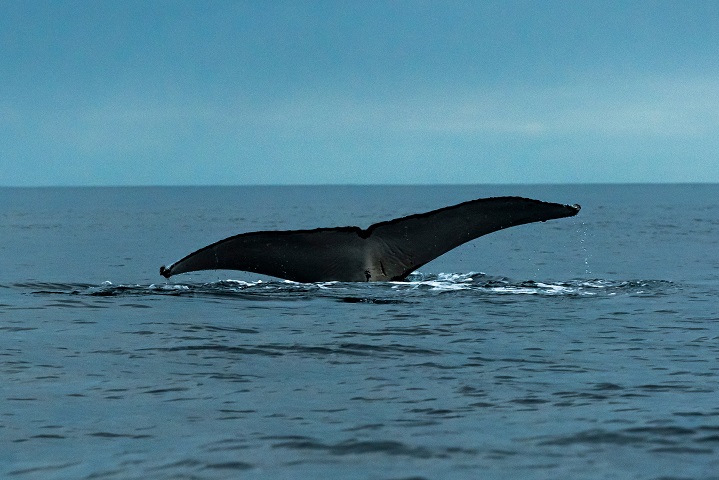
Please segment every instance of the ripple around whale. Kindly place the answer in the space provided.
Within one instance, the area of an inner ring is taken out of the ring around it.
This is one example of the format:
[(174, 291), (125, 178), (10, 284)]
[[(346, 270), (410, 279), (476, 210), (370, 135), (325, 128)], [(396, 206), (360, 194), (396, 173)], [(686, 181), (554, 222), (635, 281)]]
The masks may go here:
[(516, 280), (474, 272), (467, 273), (413, 274), (404, 282), (376, 282), (372, 283), (334, 282), (301, 283), (281, 280), (258, 281), (224, 280), (206, 283), (118, 284), (107, 281), (99, 285), (66, 283), (19, 283), (8, 286), (30, 292), (35, 295), (70, 295), (100, 297), (167, 296), (215, 297), (279, 300), (296, 300), (318, 298), (332, 298), (349, 303), (388, 303), (409, 301), (438, 294), (446, 295), (501, 296), (550, 296), (580, 298), (608, 297), (625, 295), (640, 296), (658, 296), (670, 293), (681, 287), (677, 283), (665, 280), (631, 280), (577, 279), (561, 281)]

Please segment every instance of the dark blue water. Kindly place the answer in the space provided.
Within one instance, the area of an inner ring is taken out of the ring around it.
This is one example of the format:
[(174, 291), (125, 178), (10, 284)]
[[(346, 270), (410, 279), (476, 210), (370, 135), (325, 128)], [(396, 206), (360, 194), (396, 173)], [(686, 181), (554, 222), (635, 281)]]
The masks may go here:
[[(719, 186), (715, 185), (598, 186), (308, 187), (0, 189), (0, 478), (80, 479), (271, 478), (425, 479), (462, 478), (562, 478), (717, 479), (719, 468)], [(163, 279), (157, 269), (208, 243), (243, 231), (361, 225), (494, 195), (518, 195), (583, 206), (577, 217), (518, 227), (482, 237), (426, 265), (407, 282), (380, 284), (297, 284), (241, 272), (204, 272)]]

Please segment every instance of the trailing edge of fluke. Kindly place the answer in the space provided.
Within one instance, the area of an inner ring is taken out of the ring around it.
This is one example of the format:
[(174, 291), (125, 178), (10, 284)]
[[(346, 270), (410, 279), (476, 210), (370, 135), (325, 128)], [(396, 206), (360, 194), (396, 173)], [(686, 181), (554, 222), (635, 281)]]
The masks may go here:
[(481, 236), (503, 229), (523, 224), (573, 216), (580, 211), (580, 205), (565, 205), (518, 197), (496, 197), (474, 200), (428, 212), (377, 223), (365, 229), (353, 226), (306, 230), (249, 232), (233, 236), (204, 247), (168, 266), (161, 266), (160, 273), (166, 278), (183, 273), (201, 270), (223, 269), (247, 271), (299, 282), (335, 281), (354, 282), (403, 280), (411, 273), (428, 262), (456, 247)]

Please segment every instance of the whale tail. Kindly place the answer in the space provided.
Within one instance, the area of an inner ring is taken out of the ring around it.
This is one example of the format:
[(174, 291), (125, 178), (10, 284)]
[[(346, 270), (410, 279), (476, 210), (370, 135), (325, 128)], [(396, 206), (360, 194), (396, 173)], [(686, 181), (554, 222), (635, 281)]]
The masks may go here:
[(401, 280), (421, 266), (464, 243), (495, 231), (519, 225), (573, 216), (580, 212), (580, 205), (565, 205), (518, 197), (495, 197), (474, 200), (428, 212), (377, 223), (363, 230), (358, 227), (321, 228), (309, 230), (249, 232), (233, 236), (204, 247), (170, 265), (160, 267), (160, 274), (166, 278), (182, 273), (211, 269), (226, 269), (247, 271), (302, 282), (333, 281), (378, 281)]

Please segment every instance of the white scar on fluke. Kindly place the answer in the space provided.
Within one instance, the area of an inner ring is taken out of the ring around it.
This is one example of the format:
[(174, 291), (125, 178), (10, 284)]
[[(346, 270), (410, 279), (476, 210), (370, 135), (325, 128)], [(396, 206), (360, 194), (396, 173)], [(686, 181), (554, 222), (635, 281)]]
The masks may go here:
[(469, 201), (440, 209), (373, 224), (366, 229), (353, 226), (306, 230), (249, 232), (233, 236), (204, 247), (168, 266), (161, 266), (160, 273), (165, 277), (193, 271), (222, 269), (247, 271), (299, 282), (340, 281), (344, 282), (401, 281), (414, 271), (435, 258), (471, 240), (502, 229), (529, 223), (574, 216), (580, 211), (580, 205), (567, 205), (517, 197), (495, 197)]

